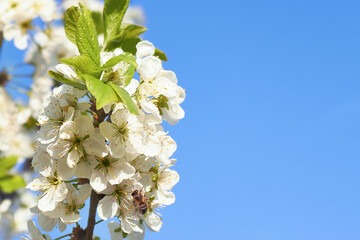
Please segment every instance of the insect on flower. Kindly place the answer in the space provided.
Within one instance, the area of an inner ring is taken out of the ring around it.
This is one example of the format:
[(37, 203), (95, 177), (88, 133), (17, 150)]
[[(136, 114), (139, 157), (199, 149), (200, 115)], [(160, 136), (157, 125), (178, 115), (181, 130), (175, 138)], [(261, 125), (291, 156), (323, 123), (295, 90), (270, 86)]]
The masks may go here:
[(139, 212), (139, 213), (143, 215), (147, 212), (148, 206), (148, 202), (147, 204), (148, 199), (141, 193), (141, 190), (134, 190), (131, 194), (133, 198), (133, 202), (135, 207)]

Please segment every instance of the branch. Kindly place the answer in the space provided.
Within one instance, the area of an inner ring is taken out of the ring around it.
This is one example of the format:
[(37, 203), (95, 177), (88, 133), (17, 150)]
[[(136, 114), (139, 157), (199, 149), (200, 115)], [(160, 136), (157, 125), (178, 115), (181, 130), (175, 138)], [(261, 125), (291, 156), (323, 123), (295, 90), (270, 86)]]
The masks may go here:
[(1, 51), (3, 40), (3, 33), (4, 32), (0, 31), (0, 51)]
[(87, 228), (85, 229), (86, 231), (86, 235), (84, 240), (92, 240), (93, 233), (95, 224), (96, 211), (98, 203), (100, 199), (98, 194), (94, 191), (91, 192), (90, 203), (89, 214)]

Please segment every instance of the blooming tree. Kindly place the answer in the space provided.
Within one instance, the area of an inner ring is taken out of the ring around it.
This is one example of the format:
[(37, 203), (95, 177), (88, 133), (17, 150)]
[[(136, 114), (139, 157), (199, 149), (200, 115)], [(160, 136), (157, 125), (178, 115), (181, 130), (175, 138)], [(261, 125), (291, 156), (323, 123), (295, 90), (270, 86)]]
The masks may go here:
[[(64, 15), (64, 27), (55, 24), (63, 16), (57, 10), (55, 2), (46, 0), (7, 0), (0, 3), (0, 28), (5, 39), (12, 40), (18, 49), (25, 49), (32, 38), (25, 60), (35, 66), (32, 89), (29, 95), (29, 103), (25, 108), (15, 104), (4, 88), (0, 88), (0, 96), (5, 100), (0, 102), (0, 106), (8, 116), (3, 117), (0, 122), (1, 145), (0, 190), (9, 194), (23, 186), (24, 182), (18, 174), (10, 173), (18, 158), (25, 161), (25, 169), (33, 169), (37, 177), (28, 182), (26, 188), (39, 193), (37, 198), (23, 190), (18, 190), (17, 197), (4, 196), (0, 205), (0, 212), (8, 213), (13, 201), (18, 201), (17, 208), (23, 207), (31, 219), (30, 204), (32, 214), (37, 215), (38, 228), (32, 220), (27, 221), (28, 234), (26, 238), (39, 240), (52, 238), (44, 232), (50, 232), (57, 226), (62, 233), (68, 225), (77, 224), (57, 240), (68, 235), (73, 239), (100, 239), (93, 234), (96, 223), (110, 219), (108, 223), (111, 239), (143, 239), (146, 230), (159, 231), (162, 225), (159, 209), (175, 202), (175, 196), (171, 189), (180, 180), (177, 172), (171, 169), (177, 161), (171, 157), (176, 149), (176, 143), (161, 126), (164, 121), (173, 125), (185, 116), (180, 104), (184, 101), (185, 91), (178, 85), (175, 73), (162, 68), (162, 61), (167, 61), (166, 55), (151, 43), (139, 38), (147, 29), (139, 25), (143, 20), (142, 14), (126, 13), (130, 0), (105, 0), (104, 4), (94, 1), (64, 1), (63, 6), (67, 9)], [(31, 34), (32, 22), (38, 16), (46, 23), (47, 28)], [(85, 205), (89, 212), (86, 226), (78, 225)], [(11, 81), (7, 71), (3, 71), (0, 80), (3, 87)], [(96, 213), (102, 220), (95, 223)], [(13, 140), (20, 144), (10, 144), (9, 139)], [(14, 128), (6, 129), (11, 124), (15, 124)], [(26, 162), (30, 163), (32, 168), (26, 167)], [(27, 174), (25, 181), (33, 174)], [(15, 221), (26, 223), (24, 219)]]

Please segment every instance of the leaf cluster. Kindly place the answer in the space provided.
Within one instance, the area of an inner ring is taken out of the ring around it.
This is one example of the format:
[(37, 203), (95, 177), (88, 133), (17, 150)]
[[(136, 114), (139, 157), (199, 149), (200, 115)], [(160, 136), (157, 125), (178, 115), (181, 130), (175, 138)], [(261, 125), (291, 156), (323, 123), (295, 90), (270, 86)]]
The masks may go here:
[(16, 163), (18, 158), (15, 156), (9, 156), (0, 159), (0, 191), (8, 193), (11, 193), (21, 188), (25, 187), (25, 183), (23, 178), (20, 175), (8, 173), (10, 172), (8, 171), (14, 167)]
[[(60, 59), (61, 62), (70, 66), (75, 70), (80, 79), (70, 79), (59, 73), (54, 71), (48, 71), (49, 76), (60, 82), (74, 87), (81, 90), (88, 90), (96, 100), (96, 108), (99, 109), (112, 102), (121, 102), (125, 104), (131, 113), (138, 114), (138, 109), (131, 97), (123, 87), (129, 84), (135, 72), (137, 66), (135, 57), (136, 51), (136, 44), (142, 40), (138, 36), (148, 30), (144, 27), (131, 24), (122, 23), (123, 18), (129, 4), (129, 0), (105, 0), (104, 7), (101, 20), (101, 14), (92, 12), (79, 2), (79, 7), (72, 7), (66, 10), (64, 21), (65, 23), (65, 32), (68, 39), (77, 46), (80, 55), (64, 59)], [(120, 62), (124, 62), (129, 66), (123, 76), (124, 84), (120, 86), (112, 82), (101, 79), (109, 70)], [(110, 59), (102, 66), (100, 62), (100, 51), (110, 52), (117, 48), (121, 48), (125, 53)], [(98, 40), (98, 34), (104, 32), (104, 43), (100, 46)], [(166, 60), (166, 55), (158, 49), (156, 53), (161, 59)]]

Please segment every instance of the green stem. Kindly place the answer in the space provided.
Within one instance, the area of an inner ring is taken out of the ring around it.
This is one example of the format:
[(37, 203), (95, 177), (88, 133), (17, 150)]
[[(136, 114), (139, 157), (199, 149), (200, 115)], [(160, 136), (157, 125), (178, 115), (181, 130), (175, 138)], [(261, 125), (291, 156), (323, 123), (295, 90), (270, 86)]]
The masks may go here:
[(96, 222), (95, 225), (104, 221), (105, 220), (100, 220)]
[(79, 180), (80, 179), (77, 178), (73, 179), (65, 181), (65, 183), (67, 183), (78, 182)]

